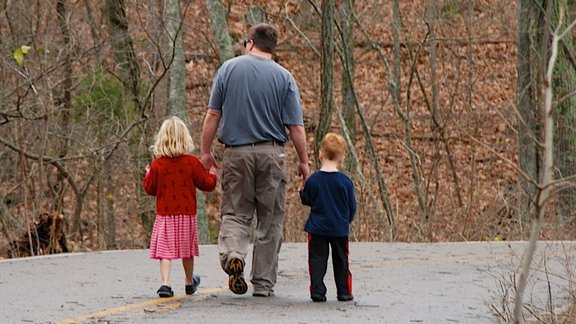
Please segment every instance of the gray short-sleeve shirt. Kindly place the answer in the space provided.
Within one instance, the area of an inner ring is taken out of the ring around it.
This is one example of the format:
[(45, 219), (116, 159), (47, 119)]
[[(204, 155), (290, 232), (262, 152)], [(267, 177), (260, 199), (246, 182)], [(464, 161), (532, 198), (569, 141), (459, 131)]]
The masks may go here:
[(266, 141), (286, 142), (288, 138), (285, 126), (292, 125), (303, 125), (303, 115), (299, 90), (293, 77), (289, 71), (272, 60), (253, 55), (243, 55), (227, 61), (220, 67), (213, 82), (208, 108), (221, 111), (221, 118), (218, 130), (218, 140), (227, 145), (241, 145)]

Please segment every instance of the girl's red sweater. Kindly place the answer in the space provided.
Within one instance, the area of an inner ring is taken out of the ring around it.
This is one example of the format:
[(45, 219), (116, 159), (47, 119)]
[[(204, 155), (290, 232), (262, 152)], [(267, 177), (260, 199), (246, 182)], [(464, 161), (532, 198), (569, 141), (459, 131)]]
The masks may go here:
[(209, 173), (195, 156), (189, 155), (181, 155), (176, 157), (159, 157), (154, 160), (144, 178), (144, 190), (149, 194), (156, 197), (156, 213), (159, 215), (196, 215), (197, 206), (196, 195), (196, 188), (205, 191), (213, 191), (217, 183), (217, 176)]

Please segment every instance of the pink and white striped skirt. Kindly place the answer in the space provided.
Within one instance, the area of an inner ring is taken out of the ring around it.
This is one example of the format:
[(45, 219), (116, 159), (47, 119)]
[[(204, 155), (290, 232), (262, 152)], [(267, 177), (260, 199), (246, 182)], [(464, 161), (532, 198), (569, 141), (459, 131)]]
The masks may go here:
[(197, 219), (196, 215), (156, 215), (151, 237), (150, 246), (150, 259), (173, 259), (190, 258), (195, 256), (199, 256), (199, 244), (197, 224)]

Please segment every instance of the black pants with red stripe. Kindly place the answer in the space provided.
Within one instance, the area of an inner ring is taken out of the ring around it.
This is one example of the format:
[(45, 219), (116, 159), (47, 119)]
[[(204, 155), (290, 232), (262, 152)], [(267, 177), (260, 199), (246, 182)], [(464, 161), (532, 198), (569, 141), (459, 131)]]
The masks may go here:
[(332, 249), (332, 262), (337, 292), (337, 296), (352, 295), (352, 277), (349, 268), (349, 244), (348, 237), (335, 237), (316, 235), (308, 233), (308, 257), (310, 280), (310, 293), (325, 296), (327, 290), (324, 282), (324, 278), (326, 273), (329, 254), (329, 249)]

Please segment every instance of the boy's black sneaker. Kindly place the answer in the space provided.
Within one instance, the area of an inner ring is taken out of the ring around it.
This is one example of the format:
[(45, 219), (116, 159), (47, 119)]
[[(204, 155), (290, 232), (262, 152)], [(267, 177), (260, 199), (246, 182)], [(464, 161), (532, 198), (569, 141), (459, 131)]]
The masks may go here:
[(326, 302), (327, 299), (325, 295), (317, 294), (313, 293), (312, 295), (311, 293), (311, 298), (313, 302)]
[(338, 301), (352, 301), (354, 299), (353, 295), (338, 295), (337, 298)]
[(164, 285), (163, 285), (158, 289), (157, 294), (160, 296), (158, 297), (164, 298), (173, 297), (174, 295), (173, 291), (170, 286)]
[(238, 294), (244, 294), (247, 292), (248, 288), (247, 284), (243, 276), (244, 265), (243, 261), (237, 258), (234, 258), (230, 260), (228, 267), (229, 280), (228, 285), (229, 283), (229, 288), (233, 293)]
[(199, 276), (195, 275), (197, 276), (193, 276), (193, 283), (190, 285), (185, 285), (185, 291), (187, 295), (191, 295), (195, 293), (199, 285), (201, 280)]

